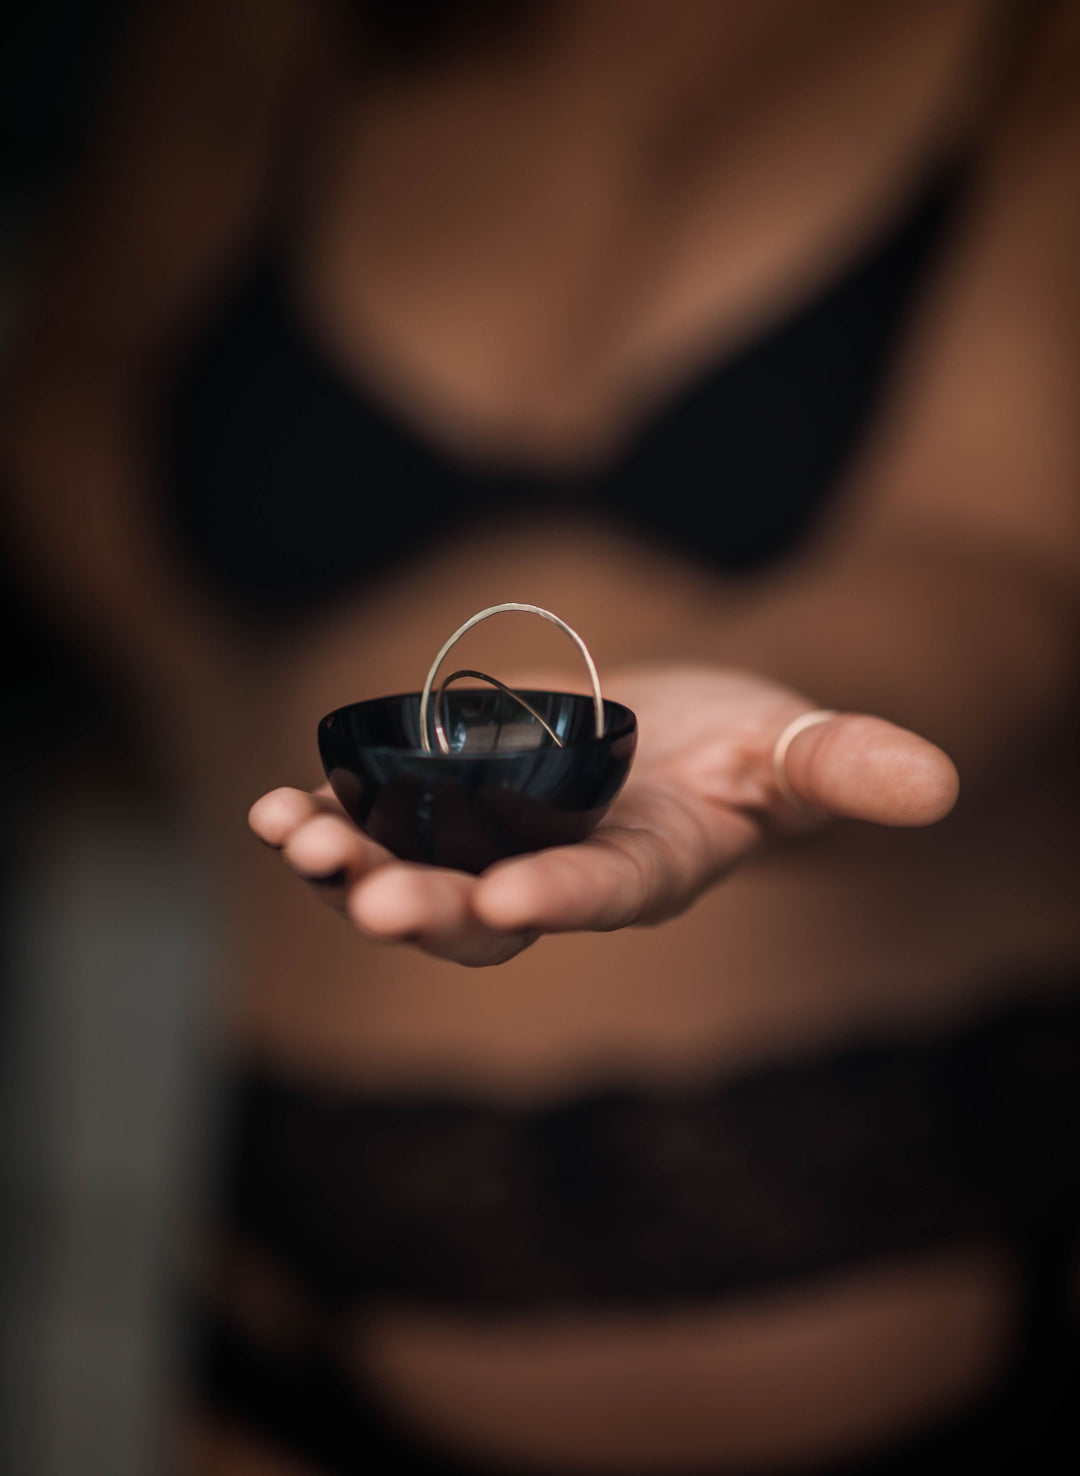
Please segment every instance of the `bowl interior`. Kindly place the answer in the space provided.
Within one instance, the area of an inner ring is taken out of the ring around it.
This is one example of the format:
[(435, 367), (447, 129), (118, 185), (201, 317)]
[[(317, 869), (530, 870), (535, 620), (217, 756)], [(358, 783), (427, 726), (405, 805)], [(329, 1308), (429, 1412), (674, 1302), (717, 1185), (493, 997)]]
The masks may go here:
[[(495, 689), (458, 688), (444, 694), (442, 710), (444, 727), (452, 755), (467, 757), (531, 752), (557, 746), (539, 721), (508, 694)], [(423, 752), (420, 736), (419, 711), (420, 693), (407, 693), (353, 704), (330, 715), (341, 736), (361, 747)], [(566, 747), (596, 742), (593, 698), (579, 694), (529, 690), (521, 692)], [(605, 701), (605, 742), (634, 727), (634, 716), (621, 704)], [(444, 757), (432, 735), (432, 757)], [(431, 698), (433, 716), (435, 695)]]

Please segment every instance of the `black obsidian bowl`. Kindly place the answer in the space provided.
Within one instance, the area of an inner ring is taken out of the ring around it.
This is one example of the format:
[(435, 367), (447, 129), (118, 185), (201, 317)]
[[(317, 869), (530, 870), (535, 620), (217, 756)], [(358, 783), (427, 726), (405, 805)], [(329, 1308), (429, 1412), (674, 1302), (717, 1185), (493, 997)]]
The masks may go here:
[(604, 702), (605, 732), (597, 738), (593, 698), (574, 694), (530, 691), (522, 693), (563, 743), (558, 747), (540, 723), (505, 691), (461, 689), (445, 693), (443, 715), (450, 754), (424, 751), (420, 737), (418, 693), (385, 697), (342, 707), (321, 720), (318, 731), (320, 755), (332, 789), (347, 813), (365, 832), (399, 858), (479, 873), (501, 858), (582, 840), (596, 826), (623, 784), (632, 762), (637, 736), (636, 715), (618, 703)]

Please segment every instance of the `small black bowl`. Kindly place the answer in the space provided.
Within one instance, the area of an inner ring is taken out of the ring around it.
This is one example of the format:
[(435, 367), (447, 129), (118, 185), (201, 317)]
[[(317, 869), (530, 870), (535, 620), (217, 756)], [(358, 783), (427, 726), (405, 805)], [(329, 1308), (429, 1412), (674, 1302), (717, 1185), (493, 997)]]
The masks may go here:
[(530, 691), (522, 693), (563, 742), (560, 748), (508, 692), (461, 689), (445, 693), (443, 713), (450, 754), (423, 751), (420, 739), (418, 692), (347, 705), (322, 718), (318, 731), (320, 755), (331, 787), (346, 812), (367, 834), (399, 858), (478, 873), (502, 858), (581, 840), (596, 826), (623, 784), (633, 759), (637, 733), (636, 715), (618, 703), (605, 702), (605, 733), (596, 737), (593, 698), (574, 694)]

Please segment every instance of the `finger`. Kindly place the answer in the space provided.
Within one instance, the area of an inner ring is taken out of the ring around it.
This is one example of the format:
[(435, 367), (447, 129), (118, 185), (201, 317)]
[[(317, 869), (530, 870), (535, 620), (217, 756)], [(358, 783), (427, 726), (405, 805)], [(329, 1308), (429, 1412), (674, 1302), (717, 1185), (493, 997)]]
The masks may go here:
[(248, 822), (253, 832), (266, 844), (275, 849), (282, 849), (300, 825), (317, 815), (326, 813), (341, 815), (341, 809), (329, 788), (329, 785), (313, 793), (290, 787), (279, 788), (265, 794), (252, 805), (248, 814)]
[(479, 880), (473, 902), (474, 911), (489, 927), (553, 932), (577, 930), (607, 931), (637, 923), (657, 922), (682, 910), (752, 847), (761, 835), (755, 819), (725, 806), (723, 813), (711, 807), (691, 805), (674, 794), (655, 789), (619, 806), (619, 824), (604, 824), (584, 842), (501, 863)]
[(797, 799), (811, 810), (893, 826), (923, 826), (935, 823), (949, 813), (958, 797), (959, 779), (954, 764), (941, 749), (917, 735), (878, 718), (861, 715), (841, 715), (798, 733), (788, 749), (784, 766), (786, 778)]
[(293, 830), (283, 849), (283, 859), (298, 876), (317, 885), (333, 888), (347, 886), (387, 860), (387, 853), (368, 838), (343, 816), (317, 812), (312, 817), (303, 821)]
[(496, 930), (482, 923), (471, 907), (477, 879), (465, 873), (416, 865), (392, 864), (381, 867), (352, 889), (347, 900), (347, 913), (366, 935), (384, 942), (412, 942), (433, 956), (474, 967), (486, 966), (507, 961), (535, 941), (536, 934), (518, 930)]

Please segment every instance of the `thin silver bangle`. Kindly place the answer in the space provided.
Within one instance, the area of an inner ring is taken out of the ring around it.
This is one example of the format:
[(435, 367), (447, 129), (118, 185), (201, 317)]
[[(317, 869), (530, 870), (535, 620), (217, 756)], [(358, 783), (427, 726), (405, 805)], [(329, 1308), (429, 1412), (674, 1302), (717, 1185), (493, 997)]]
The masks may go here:
[[(542, 607), (520, 603), (502, 603), (482, 610), (468, 619), (452, 634), (439, 651), (429, 670), (420, 696), (419, 721), (421, 747), (426, 754), (432, 754), (429, 713), (432, 690), (438, 671), (448, 653), (467, 631), (479, 623), (495, 615), (507, 612), (520, 612), (536, 615), (555, 625), (573, 640), (582, 655), (590, 678), (594, 707), (595, 736), (602, 739), (605, 729), (605, 712), (599, 677), (592, 656), (580, 635), (562, 619)], [(436, 721), (436, 737), (442, 753), (449, 756), (450, 750), (441, 721)], [(508, 691), (502, 684), (481, 673), (472, 674)], [(534, 711), (523, 703), (529, 711)]]

